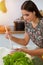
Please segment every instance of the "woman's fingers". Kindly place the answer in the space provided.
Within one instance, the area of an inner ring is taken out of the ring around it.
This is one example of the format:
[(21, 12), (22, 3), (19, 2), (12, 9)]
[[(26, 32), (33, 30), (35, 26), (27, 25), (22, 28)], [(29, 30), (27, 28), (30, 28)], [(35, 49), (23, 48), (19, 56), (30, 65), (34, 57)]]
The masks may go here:
[(9, 34), (7, 33), (5, 33), (5, 36), (8, 40), (9, 38)]
[(12, 49), (10, 53), (11, 54), (12, 54), (17, 50), (13, 49)]
[(12, 54), (17, 51), (21, 51), (21, 48), (15, 48), (17, 49), (12, 49), (11, 51), (11, 55)]
[(10, 36), (11, 38), (11, 33), (8, 31), (5, 32), (5, 36), (8, 40)]

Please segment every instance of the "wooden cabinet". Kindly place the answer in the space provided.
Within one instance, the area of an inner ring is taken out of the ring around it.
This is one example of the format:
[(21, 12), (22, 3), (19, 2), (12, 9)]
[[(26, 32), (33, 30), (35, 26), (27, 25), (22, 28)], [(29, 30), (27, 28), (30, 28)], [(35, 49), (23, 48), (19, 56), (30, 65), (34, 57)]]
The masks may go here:
[[(13, 34), (20, 34), (26, 32), (23, 30), (24, 31), (20, 30), (22, 31), (18, 30), (19, 31), (14, 30), (14, 26), (7, 26), (8, 31), (9, 31)], [(5, 34), (6, 31), (4, 26), (2, 25), (0, 25), (0, 34)]]

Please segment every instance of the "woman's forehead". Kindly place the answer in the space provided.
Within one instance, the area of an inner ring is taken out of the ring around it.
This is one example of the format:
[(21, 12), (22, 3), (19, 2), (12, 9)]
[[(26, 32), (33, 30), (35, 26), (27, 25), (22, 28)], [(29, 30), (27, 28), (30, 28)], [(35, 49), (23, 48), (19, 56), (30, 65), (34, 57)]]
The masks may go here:
[(22, 14), (28, 14), (32, 13), (32, 12), (25, 10), (21, 10)]

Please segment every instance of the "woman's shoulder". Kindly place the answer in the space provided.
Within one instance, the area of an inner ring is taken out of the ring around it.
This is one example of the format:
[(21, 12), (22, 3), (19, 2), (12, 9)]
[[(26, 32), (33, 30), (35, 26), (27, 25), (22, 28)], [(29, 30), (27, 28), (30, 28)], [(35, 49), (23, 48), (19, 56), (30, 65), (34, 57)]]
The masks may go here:
[(40, 21), (40, 27), (43, 28), (43, 18), (41, 18)]
[(41, 17), (40, 22), (43, 26), (43, 18), (42, 19)]

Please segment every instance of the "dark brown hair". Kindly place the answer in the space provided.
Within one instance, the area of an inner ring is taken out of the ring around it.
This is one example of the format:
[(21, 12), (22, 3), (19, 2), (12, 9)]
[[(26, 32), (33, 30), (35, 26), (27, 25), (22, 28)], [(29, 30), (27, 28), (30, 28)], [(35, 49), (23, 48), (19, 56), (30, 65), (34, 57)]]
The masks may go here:
[(35, 3), (29, 0), (28, 2), (28, 0), (24, 2), (21, 7), (21, 10), (26, 10), (30, 12), (31, 12), (35, 11), (36, 13), (36, 17), (41, 18), (43, 17), (40, 13)]

